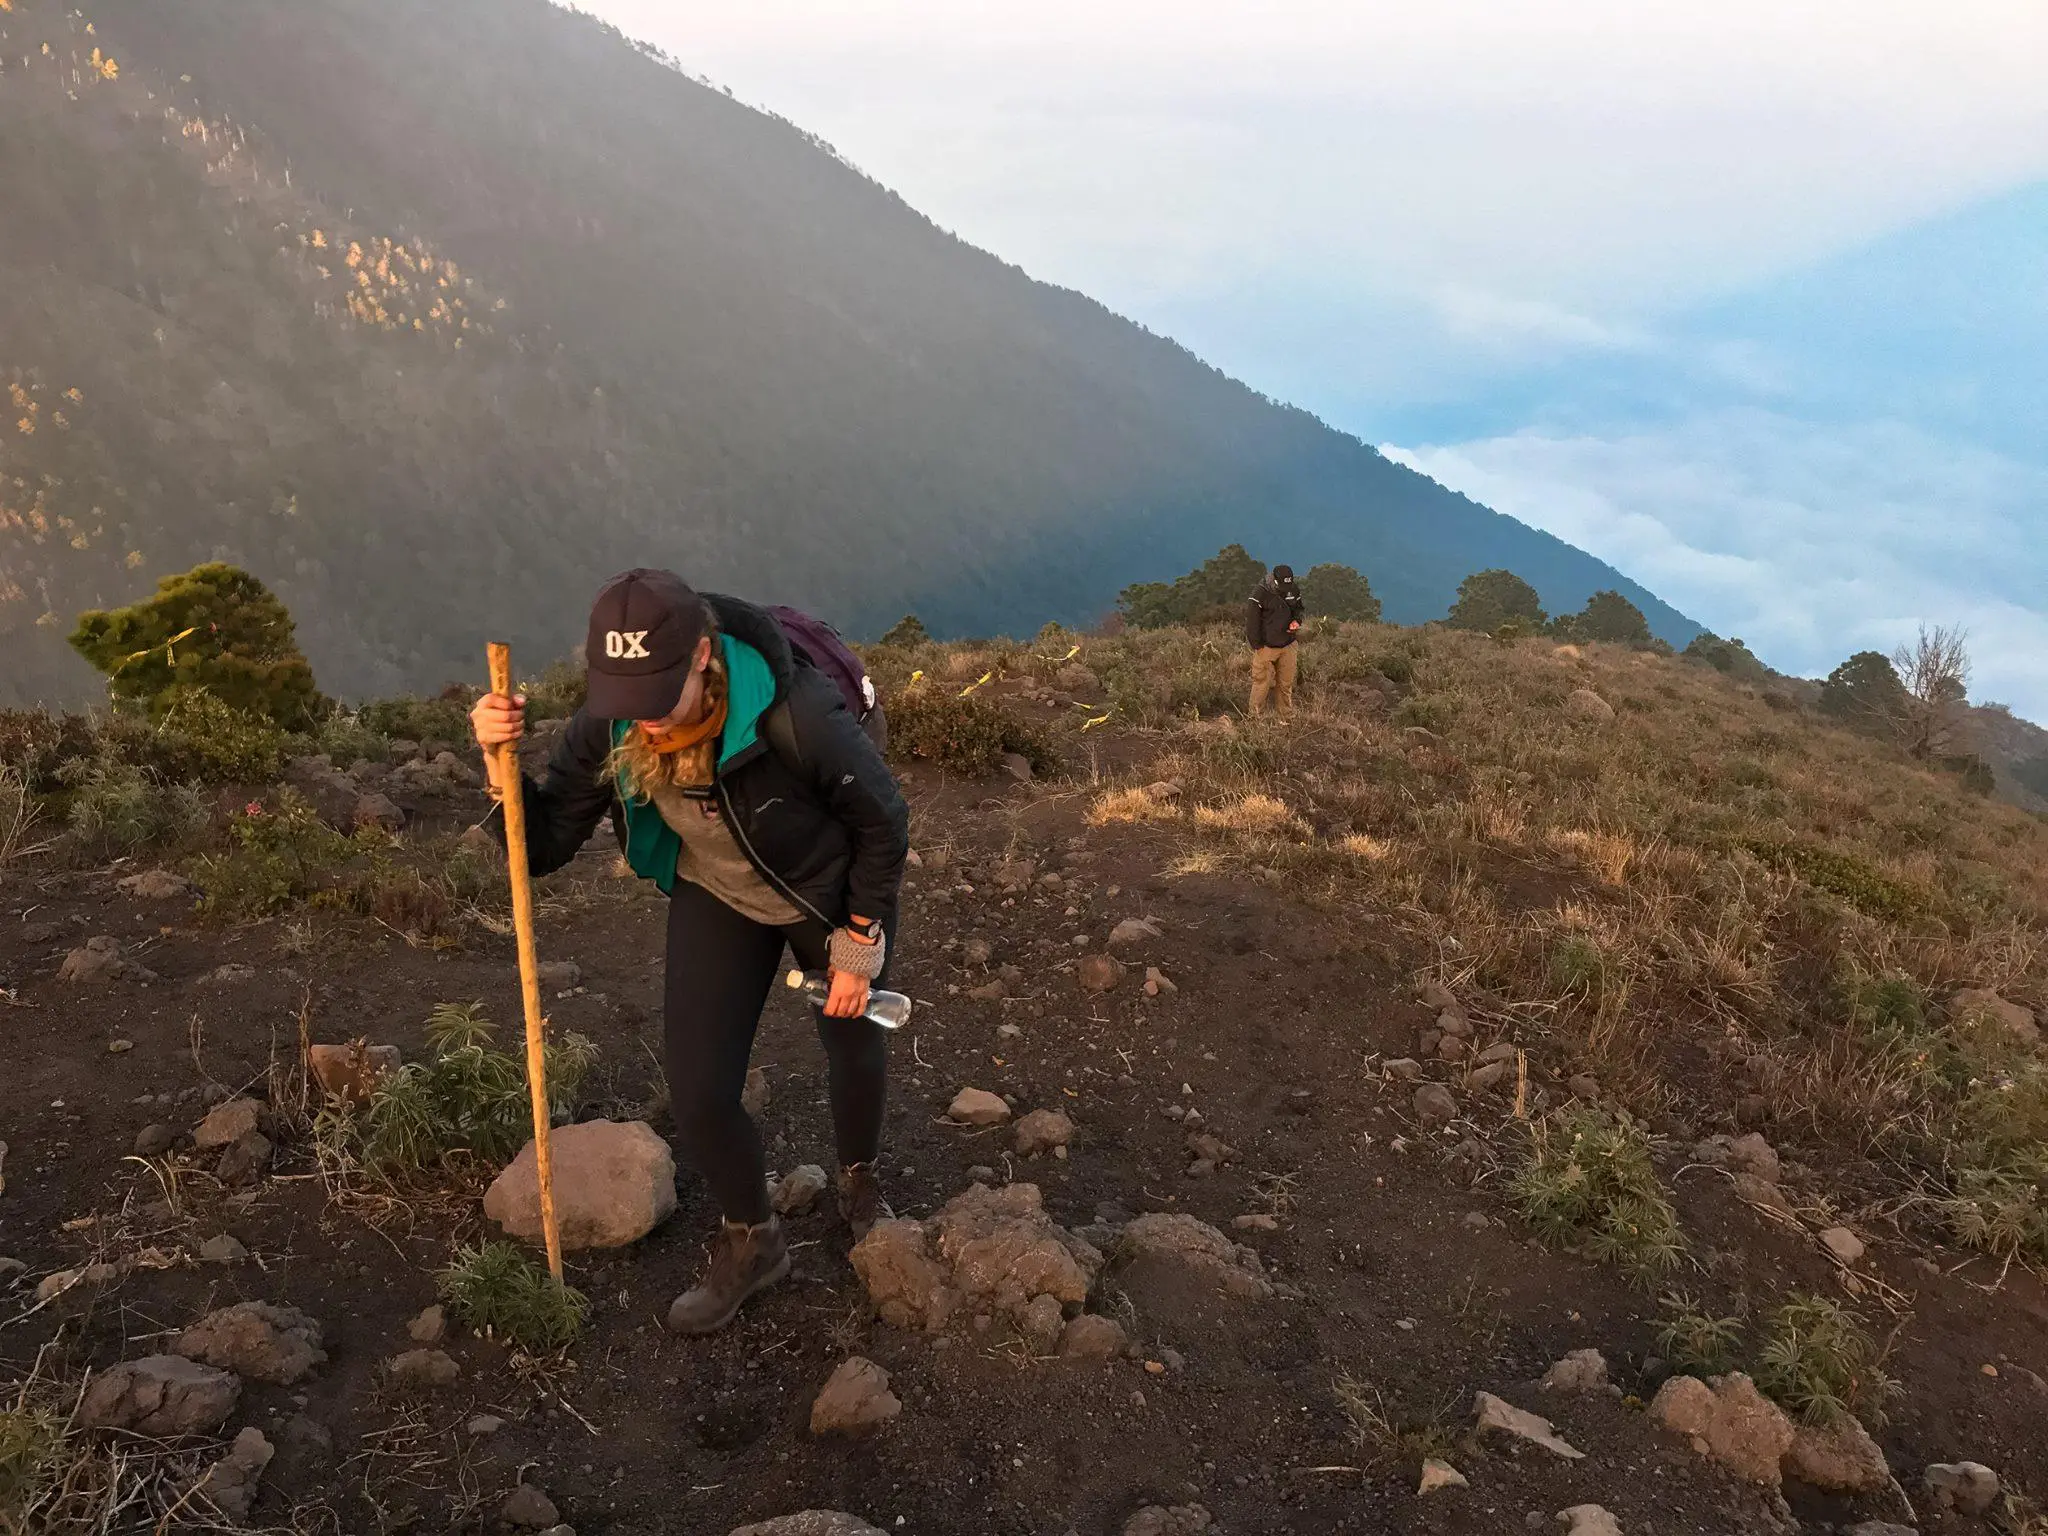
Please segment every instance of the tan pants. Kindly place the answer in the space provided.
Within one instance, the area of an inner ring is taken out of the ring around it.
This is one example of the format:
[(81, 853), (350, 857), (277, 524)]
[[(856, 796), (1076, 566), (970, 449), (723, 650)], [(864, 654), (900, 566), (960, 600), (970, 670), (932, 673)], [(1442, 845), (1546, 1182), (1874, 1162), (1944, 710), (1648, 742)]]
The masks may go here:
[(1276, 712), (1283, 718), (1291, 715), (1298, 664), (1297, 647), (1291, 645), (1284, 647), (1261, 647), (1253, 653), (1251, 675), (1250, 713), (1255, 716), (1263, 710), (1269, 695), (1275, 696)]

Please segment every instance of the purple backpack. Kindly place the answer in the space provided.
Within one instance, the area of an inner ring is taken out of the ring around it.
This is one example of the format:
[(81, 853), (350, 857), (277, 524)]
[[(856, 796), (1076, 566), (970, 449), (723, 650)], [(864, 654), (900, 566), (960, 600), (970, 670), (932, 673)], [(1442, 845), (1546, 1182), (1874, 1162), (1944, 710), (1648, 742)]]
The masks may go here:
[(864, 666), (833, 627), (822, 620), (789, 606), (769, 606), (766, 611), (776, 620), (798, 659), (828, 677), (838, 687), (854, 720), (865, 722), (876, 706), (876, 692)]

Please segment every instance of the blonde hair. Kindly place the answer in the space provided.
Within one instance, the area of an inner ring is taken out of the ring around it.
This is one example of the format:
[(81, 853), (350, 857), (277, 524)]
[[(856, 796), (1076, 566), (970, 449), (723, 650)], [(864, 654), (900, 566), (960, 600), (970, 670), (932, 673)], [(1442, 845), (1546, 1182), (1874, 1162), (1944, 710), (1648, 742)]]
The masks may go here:
[[(701, 787), (711, 783), (717, 760), (722, 732), (712, 731), (701, 741), (674, 753), (660, 754), (638, 722), (629, 722), (609, 753), (604, 767), (627, 799), (640, 804), (650, 800), (657, 789), (668, 787)], [(706, 632), (714, 641), (704, 683), (705, 705), (709, 713), (723, 712), (727, 702), (729, 685), (725, 660), (715, 625), (707, 622)]]

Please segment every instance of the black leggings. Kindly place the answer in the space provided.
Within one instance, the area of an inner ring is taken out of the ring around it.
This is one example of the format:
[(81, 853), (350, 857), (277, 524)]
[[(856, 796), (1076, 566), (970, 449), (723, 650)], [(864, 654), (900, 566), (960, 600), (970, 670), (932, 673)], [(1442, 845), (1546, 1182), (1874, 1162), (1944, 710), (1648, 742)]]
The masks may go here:
[[(805, 970), (824, 970), (829, 931), (813, 920), (782, 929), (749, 920), (697, 885), (678, 878), (672, 893), (668, 924), (665, 993), (667, 1072), (678, 1141), (685, 1156), (701, 1173), (728, 1220), (756, 1225), (770, 1218), (763, 1151), (757, 1128), (741, 1102), (757, 1025), (771, 987), (778, 983), (785, 943)], [(829, 1019), (819, 1010), (816, 1025), (827, 1056), (829, 1097), (839, 1161), (845, 1167), (872, 1161), (880, 1150), (886, 1090), (886, 1031), (866, 1019)]]

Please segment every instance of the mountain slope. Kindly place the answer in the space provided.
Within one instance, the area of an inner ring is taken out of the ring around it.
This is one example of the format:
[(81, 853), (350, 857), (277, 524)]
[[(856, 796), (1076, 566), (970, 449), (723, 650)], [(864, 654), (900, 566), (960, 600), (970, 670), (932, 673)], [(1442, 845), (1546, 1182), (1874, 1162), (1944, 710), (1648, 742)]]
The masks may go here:
[(0, 430), (0, 639), (12, 658), (0, 700), (90, 692), (60, 638), (77, 608), (132, 597), (155, 575), (215, 554), (247, 563), (290, 602), (324, 685), (340, 693), (420, 685), (470, 671), (487, 630), (538, 660), (573, 645), (589, 590), (608, 572), (641, 561), (814, 608), (861, 632), (914, 608), (942, 633), (1025, 627), (1098, 615), (1124, 582), (1169, 575), (1236, 538), (1269, 559), (1348, 559), (1369, 572), (1397, 620), (1440, 615), (1462, 575), (1485, 565), (1517, 568), (1559, 609), (1617, 585), (1681, 643), (1694, 626), (1590, 557), (1462, 498), (1216, 373), (1175, 345), (952, 239), (797, 130), (690, 80), (598, 25), (537, 0), (333, 0), (104, 0), (82, 16), (48, 0), (17, 0), (0, 18), (0, 208), (0, 316), (0, 375), (33, 431)]

